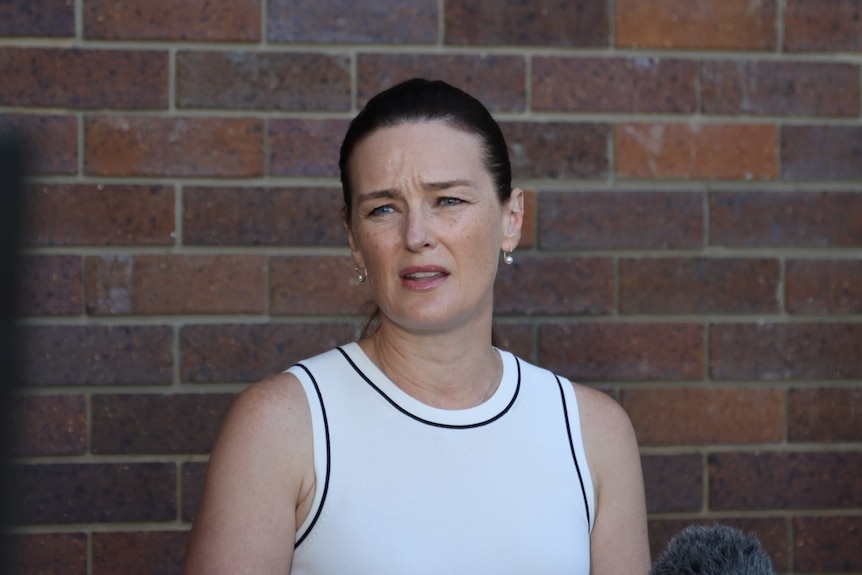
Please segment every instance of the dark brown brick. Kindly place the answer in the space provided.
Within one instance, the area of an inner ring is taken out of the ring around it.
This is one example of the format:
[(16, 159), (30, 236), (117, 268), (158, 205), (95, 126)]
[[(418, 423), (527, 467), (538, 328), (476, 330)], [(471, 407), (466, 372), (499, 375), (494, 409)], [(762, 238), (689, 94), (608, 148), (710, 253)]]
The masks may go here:
[(529, 248), (536, 245), (537, 227), (537, 193), (531, 190), (524, 190), (524, 214), (520, 240), (518, 244), (519, 249)]
[(862, 516), (855, 515), (851, 516), (825, 517), (793, 517), (794, 551), (794, 573), (857, 573), (862, 571)]
[(615, 125), (615, 155), (616, 171), (619, 176), (637, 178), (660, 178), (762, 180), (776, 179), (778, 175), (776, 147), (778, 135), (776, 127), (770, 125), (673, 123), (669, 124), (644, 123), (632, 123)]
[(607, 46), (609, 42), (609, 17), (606, 3), (598, 0), (504, 0), (451, 0), (446, 2), (445, 23), (445, 43), (456, 45), (528, 45), (551, 46)]
[(498, 271), (494, 296), (496, 313), (515, 315), (570, 314), (606, 314), (611, 312), (615, 300), (614, 262), (609, 258), (531, 257), (523, 254), (516, 256), (513, 266), (501, 266)]
[(360, 314), (364, 304), (371, 298), (368, 287), (357, 282), (352, 259), (348, 256), (288, 256), (270, 258), (270, 312), (274, 315), (355, 315)]
[(118, 116), (90, 116), (85, 119), (85, 171), (88, 175), (107, 176), (249, 177), (262, 175), (264, 166), (263, 137), (263, 123), (260, 119), (246, 118)]
[(172, 188), (166, 186), (120, 185), (41, 185), (28, 187), (24, 196), (27, 207), (23, 241), (24, 245), (47, 246), (93, 246), (135, 245), (139, 246), (170, 245), (174, 243), (174, 194)]
[(536, 362), (533, 343), (535, 338), (534, 335), (535, 330), (532, 325), (517, 323), (504, 322), (497, 320), (494, 324), (494, 344), (501, 349), (507, 350), (524, 359), (532, 363)]
[(208, 464), (205, 462), (186, 462), (182, 464), (181, 475), (181, 484), (182, 520), (186, 522), (191, 522), (199, 506), (202, 495)]
[(341, 189), (331, 188), (203, 188), (191, 187), (183, 190), (183, 242), (187, 245), (238, 245), (245, 246), (260, 245), (293, 246), (347, 246), (347, 238), (340, 213), (343, 202)]
[(264, 256), (238, 255), (136, 255), (117, 255), (119, 256), (87, 257), (86, 262), (86, 305), (88, 314), (105, 315), (239, 313), (264, 313), (266, 306), (266, 265)]
[(713, 510), (720, 511), (735, 510), (857, 508), (862, 504), (862, 452), (824, 452), (820, 453), (786, 452), (758, 452), (754, 453), (716, 453), (708, 456), (710, 483), (710, 503)]
[(55, 326), (31, 326), (22, 328), (22, 335), (26, 345), (23, 360), (23, 380), (26, 384), (38, 386), (102, 385), (150, 385), (169, 384), (172, 380), (172, 328), (160, 326), (78, 326), (59, 325)]
[(782, 518), (740, 518), (723, 516), (719, 519), (709, 519), (692, 517), (688, 519), (653, 519), (649, 521), (648, 526), (651, 554), (653, 561), (657, 560), (660, 554), (666, 547), (671, 538), (676, 535), (689, 525), (703, 525), (707, 526), (718, 523), (739, 529), (747, 535), (757, 537), (762, 547), (771, 558), (773, 567), (778, 574), (789, 573), (790, 559), (791, 555), (788, 534), (790, 527), (788, 526), (789, 520)]
[(628, 314), (646, 314), (651, 313), (674, 314), (707, 313), (766, 313), (779, 311), (778, 290), (780, 280), (779, 262), (772, 259), (746, 258), (645, 258), (641, 259), (623, 259), (620, 263), (620, 287), (619, 300), (620, 312)]
[(616, 46), (629, 48), (648, 47), (656, 48), (728, 50), (769, 50), (776, 47), (775, 0), (764, 0), (753, 3), (745, 0), (616, 0), (615, 30)]
[(862, 50), (862, 3), (858, 0), (830, 0), (825, 2), (816, 0), (787, 0), (784, 12), (784, 48), (789, 51), (844, 52)]
[(309, 53), (196, 51), (182, 51), (177, 54), (176, 102), (179, 108), (209, 108), (224, 109), (345, 111), (351, 108), (350, 62), (348, 56)]
[(696, 324), (614, 323), (581, 323), (572, 325), (540, 325), (539, 330), (539, 363), (545, 367), (577, 381), (640, 380), (673, 380), (702, 379), (704, 372), (704, 337), (702, 325)]
[(26, 173), (32, 175), (68, 175), (77, 173), (78, 167), (77, 136), (77, 120), (74, 116), (58, 115), (13, 114), (0, 114), (0, 134), (5, 132), (14, 134), (22, 140), (26, 149), (25, 168)]
[(74, 4), (64, 0), (6, 0), (0, 4), (0, 36), (35, 36), (58, 37), (75, 35), (75, 13)]
[(82, 266), (80, 257), (69, 255), (24, 255), (20, 261), (20, 281), (18, 301), (18, 315), (80, 315), (83, 310)]
[(434, 43), (437, 39), (438, 3), (434, 0), (418, 0), (406, 4), (398, 0), (376, 0), (372, 2), (358, 3), (347, 0), (270, 0), (268, 4), (268, 38), (271, 42), (332, 43), (386, 43), (390, 44), (411, 43)]
[(166, 109), (168, 104), (168, 52), (148, 50), (94, 50), (47, 48), (24, 48), (0, 47), (0, 67), (4, 72), (4, 80), (0, 85), (0, 105), (86, 109), (110, 108), (117, 109)]
[(523, 57), (488, 54), (477, 55), (455, 54), (422, 54), (403, 53), (399, 54), (359, 54), (357, 68), (357, 105), (361, 107), (375, 94), (401, 81), (416, 77), (435, 79), (440, 78), (479, 98), (486, 107), (493, 112), (506, 111), (524, 111), (526, 107), (526, 62)]
[(139, 394), (103, 395), (97, 394), (92, 397), (91, 416), (91, 451), (98, 454), (164, 454), (209, 453), (222, 421), (234, 397), (232, 394), (179, 394), (168, 395)]
[(338, 161), (339, 149), (348, 125), (347, 120), (307, 119), (272, 120), (269, 124), (269, 174), (280, 176), (311, 176), (334, 177), (339, 176)]
[(693, 512), (699, 511), (703, 505), (704, 462), (702, 456), (695, 454), (663, 455), (645, 456), (641, 458), (648, 513)]
[(9, 551), (9, 562), (3, 564), (10, 570), (7, 572), (17, 575), (87, 575), (87, 535), (83, 533), (37, 533), (35, 534), (13, 534), (5, 535)]
[(788, 433), (790, 441), (803, 442), (862, 442), (862, 389), (858, 388), (838, 388), (792, 389), (788, 391)]
[(595, 192), (542, 192), (538, 194), (538, 211), (539, 245), (544, 249), (614, 249), (637, 248), (696, 248), (702, 246), (704, 237), (703, 196), (700, 192), (632, 192), (599, 191)]
[(672, 388), (668, 389), (631, 389), (622, 391), (622, 405), (630, 416), (640, 443), (647, 445), (676, 445), (774, 443), (781, 441), (784, 433), (784, 402), (781, 390), (764, 388), (750, 389), (737, 389)]
[(532, 109), (539, 111), (610, 112), (637, 113), (693, 113), (697, 106), (696, 86), (698, 70), (695, 61), (652, 58), (597, 58), (537, 57), (532, 60)]
[(169, 575), (180, 575), (188, 537), (187, 531), (148, 531), (142, 532), (93, 533), (93, 575), (112, 575), (120, 573), (127, 575), (148, 575), (154, 573)]
[(710, 244), (734, 247), (775, 246), (788, 247), (839, 247), (862, 246), (862, 192), (793, 192), (729, 191), (710, 193)]
[(150, 522), (175, 520), (177, 516), (176, 491), (176, 465), (172, 463), (133, 463), (121, 464), (105, 463), (101, 464), (19, 464), (10, 466), (11, 486), (10, 500), (16, 502), (9, 517), (14, 524), (29, 525), (60, 523), (110, 522)]
[(9, 442), (10, 452), (17, 456), (77, 455), (86, 453), (88, 436), (86, 398), (82, 395), (49, 395), (47, 396), (23, 396), (15, 399), (12, 415), (12, 424), (14, 431), (13, 441)]
[(717, 324), (710, 327), (710, 373), (713, 378), (725, 380), (755, 379), (764, 380), (859, 379), (862, 375), (862, 324), (849, 323), (839, 324), (816, 323), (794, 324)]
[(547, 123), (531, 122), (502, 122), (501, 127), (507, 140), (514, 178), (604, 178), (609, 174), (608, 147), (609, 128), (604, 124), (551, 122)]
[(862, 314), (862, 262), (858, 258), (848, 260), (791, 260), (786, 263), (786, 302), (787, 310), (792, 313), (805, 314), (835, 313), (842, 314)]
[(736, 114), (804, 116), (846, 116), (857, 117), (860, 112), (860, 80), (859, 67), (851, 64), (760, 61), (705, 61), (702, 65), (702, 104), (704, 112), (714, 114)]
[(189, 325), (181, 329), (182, 380), (194, 383), (223, 382), (252, 382), (282, 372), (296, 362), (353, 340), (355, 336), (355, 326), (348, 324), (305, 323), (299, 324)]
[(186, 0), (180, 3), (169, 0), (129, 0), (122, 2), (110, 0), (88, 0), (83, 6), (84, 37), (92, 39), (119, 40), (158, 40), (258, 42), (261, 38), (261, 0)]
[(781, 178), (787, 180), (862, 180), (862, 127), (845, 125), (811, 126), (783, 126), (781, 132)]

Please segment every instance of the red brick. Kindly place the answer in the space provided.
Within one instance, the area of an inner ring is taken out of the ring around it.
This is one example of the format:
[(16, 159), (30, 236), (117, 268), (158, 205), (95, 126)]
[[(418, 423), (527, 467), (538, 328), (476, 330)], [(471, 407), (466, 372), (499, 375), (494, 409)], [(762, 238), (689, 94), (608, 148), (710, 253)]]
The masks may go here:
[(541, 111), (605, 112), (640, 113), (692, 113), (696, 111), (697, 103), (696, 87), (698, 71), (696, 62), (689, 60), (679, 60), (655, 58), (599, 58), (535, 57), (532, 62), (532, 110)]
[(22, 337), (26, 345), (23, 359), (23, 380), (26, 384), (36, 386), (110, 385), (154, 385), (171, 383), (173, 376), (172, 340), (173, 335), (171, 327), (155, 326), (88, 326), (59, 325), (55, 326), (30, 326), (22, 328)]
[(401, 81), (415, 77), (440, 78), (479, 98), (486, 107), (493, 112), (506, 111), (524, 111), (526, 107), (526, 91), (525, 86), (526, 62), (524, 57), (489, 54), (474, 55), (460, 54), (417, 54), (407, 53), (387, 54), (359, 54), (357, 58), (357, 105), (361, 107), (375, 94)]
[(80, 109), (112, 108), (117, 109), (165, 109), (168, 105), (168, 53), (163, 51), (143, 50), (96, 50), (45, 48), (24, 48), (0, 47), (0, 67), (4, 72), (4, 80), (0, 85), (0, 105), (40, 107), (60, 107)]
[(350, 62), (348, 56), (307, 53), (216, 51), (180, 51), (177, 55), (176, 101), (179, 108), (206, 108), (225, 109), (346, 111), (351, 107)]
[(248, 188), (186, 187), (183, 192), (183, 242), (187, 245), (234, 245), (317, 246), (347, 246), (347, 239), (340, 212), (343, 201), (342, 190), (333, 188)]
[(794, 553), (794, 573), (850, 573), (862, 571), (862, 516), (854, 515), (850, 516), (824, 517), (793, 517)]
[(789, 526), (789, 520), (784, 518), (748, 518), (728, 517), (724, 515), (719, 519), (713, 519), (694, 517), (683, 519), (653, 519), (649, 521), (648, 526), (651, 554), (654, 562), (665, 548), (672, 537), (680, 532), (689, 525), (703, 525), (708, 526), (717, 523), (740, 529), (743, 533), (756, 536), (762, 547), (771, 558), (773, 567), (776, 573), (782, 574), (790, 572), (789, 566), (791, 554), (788, 540)]
[(858, 0), (787, 0), (784, 12), (784, 48), (789, 51), (844, 52), (862, 50), (862, 3)]
[(763, 380), (833, 380), (862, 378), (862, 324), (849, 323), (761, 324), (731, 324), (712, 324), (710, 338), (710, 373), (713, 378), (724, 380), (754, 379)]
[(596, 191), (592, 192), (541, 192), (538, 196), (538, 226), (541, 231), (540, 246), (544, 249), (615, 249), (638, 248), (696, 248), (702, 246), (704, 234), (703, 195), (698, 192), (636, 192)]
[(573, 314), (606, 314), (612, 311), (615, 297), (614, 262), (609, 258), (538, 257), (517, 254), (513, 266), (501, 266), (498, 271), (494, 295), (495, 313), (515, 315)]
[(86, 258), (86, 305), (89, 315), (108, 315), (238, 313), (264, 313), (265, 307), (266, 264), (264, 256), (234, 255), (184, 255), (146, 256), (119, 255)]
[(187, 531), (148, 531), (144, 532), (93, 533), (93, 575), (113, 575), (121, 573), (125, 575), (148, 575), (154, 573), (166, 575), (180, 575), (188, 538)]
[(860, 80), (859, 67), (850, 64), (824, 63), (757, 61), (705, 61), (702, 65), (702, 104), (704, 112), (712, 114), (736, 114), (804, 116), (858, 116), (860, 112)]
[(191, 522), (199, 506), (203, 491), (203, 487), (208, 466), (207, 462), (183, 462), (181, 472), (181, 484), (182, 520), (186, 522)]
[(91, 451), (97, 454), (168, 454), (209, 453), (224, 417), (235, 395), (209, 393), (202, 394), (95, 394), (91, 400)]
[(537, 233), (537, 193), (531, 190), (524, 190), (524, 214), (520, 240), (517, 247), (520, 249), (529, 248), (535, 246)]
[(83, 310), (82, 259), (78, 256), (64, 255), (23, 255), (21, 261), (19, 280), (18, 315), (80, 315)]
[(76, 185), (46, 185), (32, 186), (25, 190), (25, 200), (27, 207), (23, 241), (24, 245), (43, 246), (111, 246), (118, 245), (141, 246), (172, 245), (174, 229), (174, 194), (172, 188), (165, 186), (80, 184)]
[(771, 259), (748, 258), (644, 258), (640, 259), (623, 259), (620, 263), (620, 312), (628, 314), (646, 314), (651, 313), (674, 314), (707, 313), (760, 313), (777, 312), (779, 307), (778, 292), (780, 277), (779, 261)]
[(841, 247), (862, 246), (862, 193), (828, 191), (824, 192), (796, 191), (792, 192), (732, 191), (710, 192), (710, 244), (737, 247), (777, 246), (784, 247)]
[(616, 125), (615, 130), (615, 155), (616, 171), (620, 176), (638, 178), (662, 178), (764, 180), (776, 179), (778, 175), (776, 146), (778, 136), (776, 127), (771, 125), (675, 123), (671, 124), (632, 123)]
[(704, 462), (701, 455), (693, 454), (684, 455), (657, 455), (641, 457), (648, 513), (697, 512), (703, 507)]
[(91, 39), (116, 40), (162, 40), (258, 42), (261, 38), (261, 0), (185, 0), (181, 3), (170, 0), (129, 0), (122, 2), (111, 0), (88, 0), (83, 6), (84, 37)]
[(598, 0), (508, 0), (450, 0), (446, 2), (445, 21), (445, 43), (456, 45), (529, 45), (552, 46), (607, 46), (609, 41), (609, 18), (606, 2)]
[(645, 47), (680, 49), (740, 50), (770, 50), (776, 46), (775, 0), (764, 0), (753, 3), (748, 0), (616, 0), (615, 25), (616, 46), (631, 48)]
[(375, 0), (371, 2), (358, 3), (347, 0), (270, 0), (268, 4), (268, 38), (271, 42), (312, 43), (385, 43), (390, 44), (413, 43), (432, 43), (437, 40), (438, 3), (434, 0), (416, 0), (407, 4), (397, 0)]
[(717, 511), (736, 510), (858, 508), (862, 503), (862, 452), (824, 452), (820, 453), (792, 452), (757, 452), (753, 453), (718, 453), (709, 455), (710, 497), (711, 509)]
[(262, 324), (210, 325), (188, 325), (181, 329), (181, 377), (183, 381), (194, 383), (227, 382), (253, 382), (284, 371), (296, 362), (353, 340), (355, 336), (355, 326), (347, 323), (329, 323), (279, 324)]
[(817, 388), (815, 389), (792, 389), (788, 391), (788, 433), (790, 441), (801, 442), (858, 442), (862, 441), (862, 388)]
[(702, 379), (704, 372), (704, 336), (702, 326), (697, 324), (619, 323), (581, 323), (572, 325), (539, 325), (539, 363), (545, 367), (577, 381), (662, 380)]
[(503, 322), (496, 320), (493, 329), (493, 333), (494, 345), (502, 349), (509, 351), (522, 358), (532, 363), (536, 362), (533, 343), (535, 338), (535, 330), (533, 326), (527, 324)]
[(244, 118), (121, 116), (90, 116), (85, 119), (85, 174), (99, 176), (249, 177), (262, 175), (264, 167), (263, 136), (263, 124), (260, 119)]
[(74, 4), (64, 0), (6, 0), (0, 4), (0, 36), (24, 36), (69, 37), (75, 35), (75, 13)]
[(82, 395), (48, 395), (46, 396), (28, 396), (18, 397), (15, 401), (11, 419), (14, 430), (13, 441), (9, 442), (10, 451), (17, 456), (79, 455), (86, 452), (88, 435), (86, 398)]
[(536, 122), (502, 122), (501, 127), (507, 140), (514, 178), (605, 178), (609, 172), (607, 151), (609, 134), (607, 125), (590, 123)]
[(855, 259), (847, 260), (791, 260), (786, 263), (786, 306), (789, 313), (804, 314), (836, 313), (841, 314), (862, 314), (862, 261)]
[(16, 503), (8, 517), (13, 524), (26, 525), (102, 522), (150, 522), (175, 520), (177, 516), (176, 491), (176, 465), (172, 463), (22, 464), (12, 465), (10, 471), (11, 482), (10, 499)]
[(627, 389), (622, 392), (622, 405), (630, 416), (640, 443), (644, 445), (683, 445), (718, 444), (775, 443), (782, 440), (784, 429), (784, 403), (782, 391), (778, 389), (736, 389), (673, 388), (669, 389)]
[(862, 180), (862, 127), (847, 125), (799, 126), (783, 126), (781, 132), (781, 178), (787, 180)]
[(87, 535), (83, 533), (36, 533), (34, 534), (10, 534), (5, 536), (9, 551), (9, 562), (4, 564), (14, 575), (87, 575)]
[(334, 177), (339, 176), (338, 161), (339, 149), (348, 125), (347, 120), (307, 119), (281, 119), (269, 121), (269, 174), (279, 176), (311, 176)]
[(65, 175), (76, 174), (78, 169), (77, 134), (77, 120), (74, 116), (58, 115), (13, 114), (1, 114), (0, 119), (0, 133), (7, 131), (14, 133), (23, 140), (26, 148), (26, 172), (31, 175)]
[(371, 298), (367, 285), (361, 285), (357, 282), (352, 259), (348, 256), (287, 256), (270, 258), (270, 312), (274, 315), (304, 316), (311, 315), (356, 315), (360, 313), (365, 302)]

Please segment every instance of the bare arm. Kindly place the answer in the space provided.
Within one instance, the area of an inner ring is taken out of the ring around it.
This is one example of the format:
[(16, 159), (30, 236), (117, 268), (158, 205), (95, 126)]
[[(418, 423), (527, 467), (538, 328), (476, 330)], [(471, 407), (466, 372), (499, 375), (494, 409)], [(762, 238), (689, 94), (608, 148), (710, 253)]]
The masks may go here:
[(627, 414), (614, 400), (601, 392), (581, 386), (576, 386), (586, 451), (596, 492), (596, 518), (591, 537), (591, 573), (598, 575), (646, 575), (651, 568), (647, 532), (647, 519), (642, 472), (636, 438)]
[(183, 570), (184, 575), (255, 574), (289, 574), (298, 516), (313, 494), (314, 480), (310, 415), (302, 385), (291, 375), (283, 374), (251, 386), (239, 395), (231, 408), (211, 455), (202, 500), (195, 516)]

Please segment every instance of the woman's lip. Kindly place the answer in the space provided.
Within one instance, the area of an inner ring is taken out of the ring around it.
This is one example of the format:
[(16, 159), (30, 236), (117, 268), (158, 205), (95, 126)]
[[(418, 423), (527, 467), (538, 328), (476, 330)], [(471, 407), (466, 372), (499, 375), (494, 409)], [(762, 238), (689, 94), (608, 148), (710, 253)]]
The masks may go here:
[(444, 268), (433, 266), (413, 266), (403, 269), (399, 275), (403, 286), (408, 289), (420, 291), (432, 289), (444, 283), (449, 276), (449, 272)]

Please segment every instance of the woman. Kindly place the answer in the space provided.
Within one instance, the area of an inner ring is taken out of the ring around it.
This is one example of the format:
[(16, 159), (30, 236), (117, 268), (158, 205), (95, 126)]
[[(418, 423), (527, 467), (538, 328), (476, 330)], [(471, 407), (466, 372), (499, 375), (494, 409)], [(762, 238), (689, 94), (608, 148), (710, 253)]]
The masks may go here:
[(636, 440), (625, 412), (605, 394), (569, 382), (492, 346), (493, 286), (501, 253), (508, 264), (518, 243), (523, 219), (523, 191), (511, 187), (511, 171), (503, 134), (486, 109), (472, 97), (444, 83), (416, 79), (392, 87), (373, 98), (351, 124), (341, 149), (340, 165), (345, 204), (342, 212), (359, 281), (367, 281), (378, 309), (358, 341), (301, 362), (284, 373), (246, 389), (234, 403), (212, 454), (203, 497), (195, 518), (185, 565), (186, 574), (253, 573), (403, 574), (508, 573), (646, 574), (650, 568), (643, 487)]

